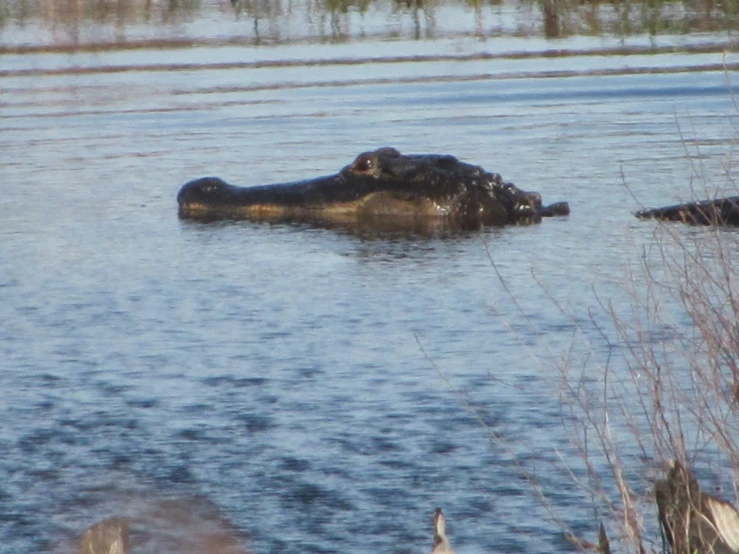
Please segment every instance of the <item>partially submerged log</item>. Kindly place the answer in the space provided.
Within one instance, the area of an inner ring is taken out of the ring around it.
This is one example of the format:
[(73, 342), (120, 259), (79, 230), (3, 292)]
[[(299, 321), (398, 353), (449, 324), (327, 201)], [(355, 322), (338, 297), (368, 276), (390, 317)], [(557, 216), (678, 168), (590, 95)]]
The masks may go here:
[(80, 542), (78, 554), (130, 554), (129, 537), (129, 527), (128, 522), (125, 518), (117, 517), (113, 517), (101, 521), (90, 527), (84, 534)]
[(724, 501), (702, 492), (692, 471), (682, 465), (679, 461), (674, 461), (665, 479), (656, 481), (655, 494), (663, 540), (667, 541), (670, 551), (674, 554), (736, 554), (739, 550), (739, 513), (735, 507)]
[(657, 208), (640, 210), (634, 215), (641, 219), (654, 219), (681, 222), (696, 225), (716, 225), (739, 226), (739, 196), (692, 202)]

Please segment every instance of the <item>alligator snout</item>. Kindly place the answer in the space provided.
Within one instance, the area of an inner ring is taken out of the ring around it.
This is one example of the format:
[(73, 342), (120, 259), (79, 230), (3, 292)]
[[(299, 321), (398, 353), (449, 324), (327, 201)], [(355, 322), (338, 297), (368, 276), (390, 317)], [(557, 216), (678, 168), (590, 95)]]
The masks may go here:
[(214, 205), (222, 205), (227, 198), (231, 196), (234, 187), (219, 178), (213, 177), (204, 177), (187, 183), (182, 187), (177, 196), (179, 208), (179, 215), (182, 217), (199, 217), (203, 216), (207, 217), (210, 211), (210, 207)]
[(558, 202), (545, 206), (539, 208), (538, 212), (541, 217), (545, 217), (566, 216), (570, 215), (570, 207), (568, 202)]
[(183, 186), (178, 194), (177, 199), (178, 203), (182, 206), (183, 204), (207, 202), (212, 201), (212, 199), (223, 195), (231, 186), (221, 179), (214, 177), (205, 177), (188, 182)]
[(513, 211), (520, 221), (539, 221), (543, 217), (566, 216), (570, 214), (569, 202), (560, 202), (544, 206), (541, 194), (534, 191), (523, 191), (510, 184), (506, 191), (514, 195), (514, 201)]

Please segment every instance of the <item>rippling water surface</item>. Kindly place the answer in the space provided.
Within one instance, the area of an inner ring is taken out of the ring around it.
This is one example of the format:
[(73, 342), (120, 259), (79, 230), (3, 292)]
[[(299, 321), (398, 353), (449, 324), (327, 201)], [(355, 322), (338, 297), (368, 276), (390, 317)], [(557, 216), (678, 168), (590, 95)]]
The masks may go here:
[[(219, 46), (19, 52), (0, 55), (2, 194), (0, 201), (0, 421), (0, 542), (8, 552), (63, 551), (71, 535), (114, 513), (145, 520), (169, 500), (200, 512), (246, 543), (251, 552), (423, 552), (431, 547), (430, 514), (443, 506), (457, 552), (564, 552), (572, 550), (528, 480), (533, 474), (563, 523), (594, 538), (595, 526), (585, 498), (566, 473), (562, 460), (580, 472), (580, 461), (563, 428), (554, 360), (569, 351), (578, 322), (592, 352), (593, 378), (607, 353), (593, 324), (609, 326), (593, 295), (628, 303), (624, 281), (655, 227), (630, 215), (640, 207), (690, 198), (692, 186), (726, 187), (737, 113), (732, 101), (733, 58), (722, 56), (719, 36), (612, 42), (605, 39), (377, 41), (343, 44), (263, 47)], [(238, 222), (200, 224), (177, 219), (175, 195), (184, 181), (210, 174), (244, 185), (301, 179), (337, 171), (359, 152), (392, 145), (404, 152), (446, 152), (496, 171), (523, 188), (539, 190), (547, 202), (569, 200), (573, 215), (536, 225), (434, 237)], [(682, 47), (690, 41), (720, 45), (692, 53)], [(137, 553), (154, 549), (143, 538)]]

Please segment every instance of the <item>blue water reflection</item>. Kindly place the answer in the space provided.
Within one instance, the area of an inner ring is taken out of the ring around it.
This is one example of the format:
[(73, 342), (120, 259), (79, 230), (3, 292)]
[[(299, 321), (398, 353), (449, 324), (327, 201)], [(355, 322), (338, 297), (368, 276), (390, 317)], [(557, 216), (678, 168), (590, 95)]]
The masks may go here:
[[(582, 477), (583, 465), (563, 423), (558, 366), (565, 354), (595, 384), (611, 349), (600, 333), (613, 324), (592, 293), (618, 304), (630, 301), (624, 286), (654, 228), (631, 217), (639, 202), (659, 205), (690, 194), (692, 169), (685, 153), (698, 146), (709, 186), (726, 185), (727, 149), (734, 135), (730, 89), (714, 55), (618, 59), (584, 56), (520, 60), (274, 67), (264, 71), (222, 66), (245, 49), (99, 52), (78, 57), (19, 55), (6, 67), (30, 72), (0, 77), (3, 172), (0, 284), (0, 418), (1, 543), (11, 551), (47, 551), (96, 520), (113, 513), (142, 514), (168, 499), (185, 499), (219, 521), (228, 521), (254, 552), (410, 552), (430, 548), (430, 515), (435, 505), (445, 508), (458, 552), (571, 551), (560, 527), (534, 492), (533, 477), (566, 525), (595, 536), (588, 500), (562, 465)], [(175, 195), (182, 182), (211, 173), (243, 185), (298, 179), (333, 172), (363, 151), (387, 144), (408, 152), (448, 152), (497, 172), (526, 189), (540, 190), (546, 201), (570, 200), (573, 214), (535, 226), (487, 230), (481, 233), (435, 237), (358, 234), (314, 227), (233, 222), (204, 225), (177, 220)], [(146, 63), (163, 67), (190, 57), (210, 68), (75, 72), (75, 67)], [(633, 67), (654, 65), (670, 72), (634, 74)], [(350, 47), (333, 46), (341, 57), (353, 55)], [(433, 54), (439, 44), (411, 45)]]

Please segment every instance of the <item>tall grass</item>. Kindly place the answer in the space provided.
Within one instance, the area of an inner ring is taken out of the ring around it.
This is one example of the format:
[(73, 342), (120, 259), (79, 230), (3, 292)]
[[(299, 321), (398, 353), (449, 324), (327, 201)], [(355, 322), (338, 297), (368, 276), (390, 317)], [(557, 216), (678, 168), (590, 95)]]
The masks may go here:
[[(614, 321), (615, 338), (608, 339), (619, 345), (626, 371), (614, 376), (610, 362), (601, 369), (603, 378), (597, 381), (601, 390), (595, 390), (568, 366), (559, 367), (568, 402), (570, 431), (588, 468), (589, 479), (583, 484), (599, 505), (606, 527), (620, 544), (619, 551), (638, 552), (660, 551), (655, 535), (657, 515), (654, 487), (676, 460), (683, 467), (696, 469), (700, 478), (722, 498), (736, 499), (739, 471), (739, 419), (739, 316), (739, 234), (718, 227), (688, 228), (672, 224), (657, 224), (652, 242), (644, 247), (640, 268), (646, 279), (630, 279), (633, 304), (625, 310), (605, 302), (601, 304)], [(613, 496), (592, 460), (605, 456), (617, 495)], [(642, 471), (628, 471), (636, 461), (623, 455), (624, 433), (638, 450)]]
[[(560, 460), (585, 497), (591, 500), (594, 515), (590, 533), (571, 533), (566, 517), (546, 500), (550, 493), (522, 468), (522, 475), (533, 483), (532, 493), (542, 501), (575, 546), (582, 551), (693, 554), (739, 552), (739, 513), (729, 504), (739, 499), (739, 228), (727, 226), (691, 226), (673, 222), (646, 221), (642, 224), (653, 229), (652, 237), (634, 251), (638, 254), (629, 262), (623, 286), (629, 302), (614, 301), (593, 290), (594, 308), (586, 315), (573, 313), (550, 293), (550, 301), (574, 330), (572, 350), (534, 356), (556, 370), (560, 386), (561, 420), (582, 465), (563, 455)], [(693, 165), (693, 194), (695, 201), (738, 194), (731, 174), (732, 150), (722, 171), (726, 180), (718, 186), (708, 182), (706, 166)], [(495, 445), (510, 450), (505, 436), (489, 434)], [(690, 141), (683, 138), (687, 160), (701, 160), (700, 152), (688, 152)], [(497, 274), (515, 305), (519, 306), (501, 274)]]
[[(626, 283), (630, 305), (614, 305), (607, 299), (598, 298), (599, 307), (607, 313), (614, 325), (601, 333), (612, 354), (601, 367), (584, 369), (565, 362), (558, 364), (566, 414), (563, 419), (587, 469), (587, 478), (578, 482), (592, 500), (611, 544), (590, 545), (597, 550), (625, 552), (737, 552), (735, 537), (725, 537), (726, 533), (739, 535), (739, 515), (724, 504), (716, 499), (737, 500), (739, 477), (739, 232), (724, 226), (690, 227), (682, 224), (651, 222), (655, 231), (633, 264)], [(706, 198), (709, 186), (703, 180), (703, 189), (694, 191), (696, 200)], [(729, 518), (724, 530), (715, 519), (720, 516)], [(704, 169), (694, 168), (700, 183)], [(604, 476), (602, 460), (609, 469)], [(594, 370), (600, 375), (592, 380)]]

